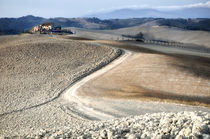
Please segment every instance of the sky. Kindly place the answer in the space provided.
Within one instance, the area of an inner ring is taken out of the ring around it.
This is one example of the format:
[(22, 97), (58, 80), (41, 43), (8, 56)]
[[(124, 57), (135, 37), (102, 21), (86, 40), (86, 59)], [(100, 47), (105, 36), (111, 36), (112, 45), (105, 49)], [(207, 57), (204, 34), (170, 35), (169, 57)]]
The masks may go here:
[(139, 8), (143, 7), (162, 8), (175, 8), (191, 6), (204, 5), (207, 3), (210, 5), (210, 0), (0, 0), (0, 17), (19, 17), (23, 16), (30, 15), (38, 16), (47, 18), (56, 17), (65, 17), (69, 18), (76, 17), (81, 17), (86, 15), (93, 14), (98, 12), (102, 12), (116, 9), (125, 8)]

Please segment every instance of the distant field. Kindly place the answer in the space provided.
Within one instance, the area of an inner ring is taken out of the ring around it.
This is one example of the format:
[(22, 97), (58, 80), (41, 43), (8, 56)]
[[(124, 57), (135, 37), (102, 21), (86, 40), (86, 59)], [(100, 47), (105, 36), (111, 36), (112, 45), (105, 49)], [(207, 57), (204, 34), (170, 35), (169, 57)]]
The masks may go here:
[(126, 34), (133, 35), (138, 33), (141, 32), (143, 33), (145, 38), (149, 40), (157, 40), (172, 41), (184, 43), (195, 44), (208, 47), (209, 49), (210, 47), (210, 32), (204, 31), (196, 31), (184, 30), (177, 28), (170, 28), (165, 26), (161, 26), (150, 24), (145, 24), (143, 25), (134, 27), (126, 28), (110, 31), (116, 34)]
[(155, 22), (151, 22), (139, 26), (124, 28), (113, 30), (91, 30), (76, 28), (69, 28), (75, 32), (77, 36), (82, 37), (99, 40), (127, 40), (130, 38), (122, 37), (122, 35), (135, 35), (141, 32), (144, 34), (144, 38), (147, 40), (159, 40), (172, 42), (176, 42), (199, 45), (203, 47), (210, 48), (210, 32), (206, 31), (196, 31), (184, 30), (177, 28), (171, 28), (164, 26), (158, 26)]

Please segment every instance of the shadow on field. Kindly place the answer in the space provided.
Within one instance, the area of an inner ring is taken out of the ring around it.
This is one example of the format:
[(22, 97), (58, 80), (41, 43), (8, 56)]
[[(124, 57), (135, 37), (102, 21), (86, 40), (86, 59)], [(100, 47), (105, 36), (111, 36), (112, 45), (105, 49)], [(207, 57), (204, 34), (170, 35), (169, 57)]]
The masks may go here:
[(210, 97), (202, 96), (192, 96), (181, 94), (177, 94), (169, 92), (163, 92), (155, 91), (147, 89), (144, 90), (148, 90), (147, 91), (139, 93), (138, 96), (140, 96), (144, 98), (147, 98), (151, 100), (154, 99), (154, 100), (157, 99), (175, 102), (186, 104), (194, 105), (198, 105), (199, 104), (205, 106), (210, 107)]
[[(106, 93), (100, 94), (104, 97), (120, 99), (130, 99), (146, 101), (159, 101), (164, 102), (162, 101), (171, 102), (182, 104), (194, 105), (199, 106), (197, 105), (208, 107), (210, 107), (210, 97), (206, 96), (193, 96), (181, 94), (176, 94), (174, 93), (161, 91), (153, 90), (140, 86), (134, 86), (130, 85), (132, 86), (127, 86), (124, 88), (119, 89), (117, 90), (113, 90), (105, 89), (104, 92)], [(129, 88), (129, 90), (127, 89), (125, 88)], [(97, 96), (93, 96), (91, 97), (95, 97)]]
[(173, 58), (176, 62), (170, 65), (173, 66), (174, 68), (178, 68), (181, 72), (182, 71), (192, 74), (194, 76), (206, 79), (210, 79), (210, 59), (205, 57), (193, 56), (176, 55), (167, 55)]

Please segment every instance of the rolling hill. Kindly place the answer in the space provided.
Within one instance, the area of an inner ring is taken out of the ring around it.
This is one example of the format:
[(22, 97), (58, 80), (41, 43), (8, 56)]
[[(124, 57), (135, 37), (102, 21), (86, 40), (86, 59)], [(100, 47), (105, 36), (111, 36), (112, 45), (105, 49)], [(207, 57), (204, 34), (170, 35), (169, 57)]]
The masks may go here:
[[(37, 17), (30, 15), (29, 16), (25, 16), (18, 18), (0, 18), (0, 35), (17, 34), (24, 32), (31, 29), (34, 26), (41, 24), (45, 22), (52, 22), (59, 26), (66, 27), (74, 27), (87, 29), (108, 30), (123, 28), (128, 27), (138, 26), (146, 23), (153, 22), (161, 26), (177, 27), (178, 28), (190, 30), (199, 30), (210, 31), (210, 19), (201, 18), (191, 19), (175, 19), (153, 18), (139, 18), (117, 19), (109, 19), (103, 20), (95, 17), (89, 18), (61, 18), (63, 17), (57, 18), (52, 18), (46, 19), (48, 18)], [(126, 12), (123, 14), (125, 14), (130, 12)], [(118, 12), (116, 12), (117, 16)]]

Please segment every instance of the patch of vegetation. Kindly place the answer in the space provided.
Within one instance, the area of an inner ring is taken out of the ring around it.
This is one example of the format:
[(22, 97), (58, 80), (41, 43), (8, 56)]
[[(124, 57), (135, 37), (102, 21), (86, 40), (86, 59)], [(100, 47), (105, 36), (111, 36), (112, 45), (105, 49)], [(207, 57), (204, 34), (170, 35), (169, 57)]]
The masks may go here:
[(139, 34), (133, 35), (121, 35), (124, 37), (130, 38), (135, 40), (138, 41), (144, 42), (143, 41), (145, 40), (144, 35), (142, 32), (137, 33)]

